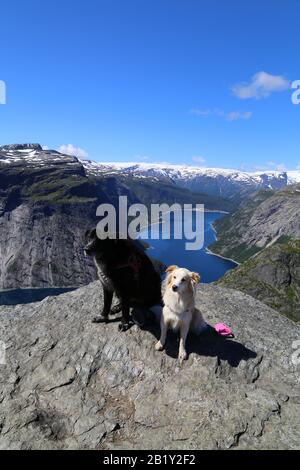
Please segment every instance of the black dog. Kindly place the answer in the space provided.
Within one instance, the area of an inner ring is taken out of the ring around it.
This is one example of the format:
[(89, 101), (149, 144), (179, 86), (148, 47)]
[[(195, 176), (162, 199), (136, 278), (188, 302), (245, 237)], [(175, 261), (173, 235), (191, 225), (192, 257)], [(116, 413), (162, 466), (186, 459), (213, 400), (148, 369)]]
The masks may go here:
[[(109, 313), (114, 313), (119, 310), (122, 310), (122, 319), (119, 329), (125, 331), (131, 326), (130, 315), (130, 308), (141, 309), (146, 309), (155, 305), (162, 305), (160, 276), (155, 270), (151, 261), (145, 253), (139, 242), (128, 239), (113, 239), (107, 238), (103, 240), (99, 239), (95, 229), (86, 232), (85, 237), (86, 241), (85, 250), (88, 255), (93, 256), (104, 291), (104, 307), (101, 315), (94, 318), (93, 322), (107, 322)], [(111, 306), (114, 292), (120, 300), (120, 306), (118, 306), (111, 312)]]

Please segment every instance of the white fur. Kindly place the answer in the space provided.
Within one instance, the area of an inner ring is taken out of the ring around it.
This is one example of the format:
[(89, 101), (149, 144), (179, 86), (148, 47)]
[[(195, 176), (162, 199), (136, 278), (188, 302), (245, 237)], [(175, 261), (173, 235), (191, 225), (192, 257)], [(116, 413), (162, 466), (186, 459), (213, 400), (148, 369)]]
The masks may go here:
[(168, 275), (165, 282), (165, 292), (163, 297), (164, 303), (161, 319), (161, 335), (160, 339), (155, 346), (155, 350), (162, 350), (165, 344), (166, 336), (168, 329), (179, 330), (180, 334), (179, 359), (181, 362), (188, 357), (185, 349), (185, 345), (188, 332), (192, 330), (198, 335), (207, 326), (203, 318), (201, 312), (195, 306), (195, 285), (199, 282), (200, 278), (198, 274), (190, 271), (184, 268), (179, 268), (176, 266), (171, 266), (167, 269)]

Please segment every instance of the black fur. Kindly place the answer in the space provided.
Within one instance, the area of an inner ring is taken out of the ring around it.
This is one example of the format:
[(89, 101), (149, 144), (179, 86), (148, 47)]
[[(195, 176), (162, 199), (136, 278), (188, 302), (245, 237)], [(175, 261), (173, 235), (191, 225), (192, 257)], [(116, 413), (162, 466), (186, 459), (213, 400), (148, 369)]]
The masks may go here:
[(98, 322), (109, 321), (109, 313), (114, 313), (110, 311), (114, 293), (119, 298), (120, 303), (115, 310), (122, 310), (122, 320), (119, 327), (123, 331), (127, 330), (131, 325), (130, 312), (130, 308), (141, 309), (146, 309), (154, 305), (162, 304), (161, 291), (161, 282), (159, 274), (155, 270), (153, 264), (145, 253), (139, 242), (128, 239), (108, 239), (100, 240), (97, 236), (95, 228), (87, 232), (85, 236), (86, 241), (85, 250), (87, 254), (93, 256), (96, 265), (100, 273), (99, 277), (103, 285), (104, 297), (104, 306), (100, 316), (95, 317), (93, 321)]

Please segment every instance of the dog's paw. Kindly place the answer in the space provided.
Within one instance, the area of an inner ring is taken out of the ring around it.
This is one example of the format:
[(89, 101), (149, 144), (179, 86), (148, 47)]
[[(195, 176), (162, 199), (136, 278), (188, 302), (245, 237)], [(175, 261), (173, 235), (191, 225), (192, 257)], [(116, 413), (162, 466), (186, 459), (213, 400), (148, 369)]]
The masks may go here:
[(108, 323), (109, 321), (108, 317), (107, 316), (99, 315), (97, 316), (96, 316), (92, 319), (92, 323)]
[(179, 352), (179, 354), (178, 358), (180, 362), (181, 363), (188, 358), (187, 352), (184, 350), (183, 350)]
[(164, 350), (163, 349), (163, 346), (161, 342), (159, 340), (155, 345), (155, 350), (160, 351)]
[(123, 304), (119, 303), (115, 305), (111, 308), (110, 313), (112, 315), (114, 315), (118, 313), (122, 310), (122, 305)]
[(131, 328), (131, 327), (133, 324), (133, 323), (131, 320), (130, 322), (124, 323), (120, 323), (118, 327), (119, 331), (124, 332)]

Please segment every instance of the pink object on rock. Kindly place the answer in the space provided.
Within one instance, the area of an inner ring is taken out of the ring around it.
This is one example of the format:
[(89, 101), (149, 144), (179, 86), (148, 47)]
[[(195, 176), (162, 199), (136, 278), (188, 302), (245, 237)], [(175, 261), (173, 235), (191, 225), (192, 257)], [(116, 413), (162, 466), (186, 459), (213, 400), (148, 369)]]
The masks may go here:
[(232, 337), (234, 336), (230, 327), (223, 323), (216, 323), (214, 327), (215, 331), (220, 335), (226, 337)]

